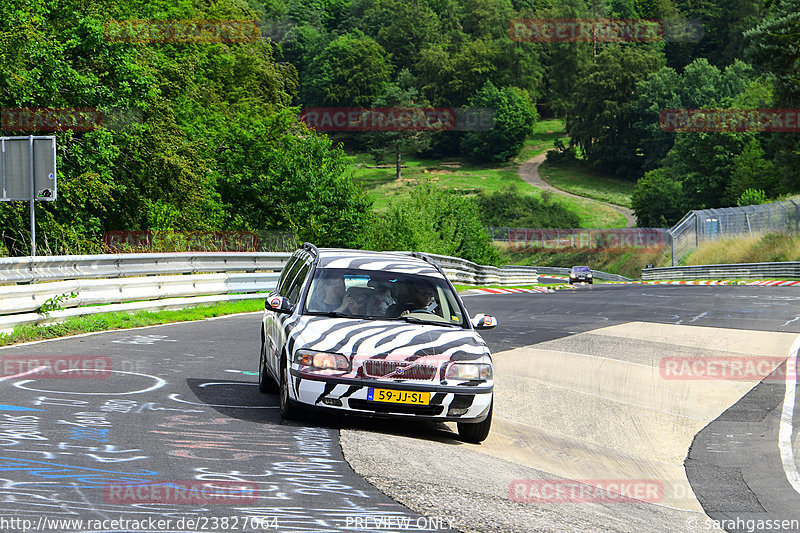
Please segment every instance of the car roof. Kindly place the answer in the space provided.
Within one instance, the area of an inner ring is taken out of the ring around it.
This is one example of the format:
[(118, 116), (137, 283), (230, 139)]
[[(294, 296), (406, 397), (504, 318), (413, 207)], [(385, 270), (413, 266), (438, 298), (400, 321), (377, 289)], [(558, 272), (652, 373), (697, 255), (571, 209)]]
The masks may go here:
[(440, 278), (444, 277), (433, 265), (422, 259), (397, 253), (330, 248), (320, 248), (318, 268), (340, 268), (390, 272), (421, 275)]

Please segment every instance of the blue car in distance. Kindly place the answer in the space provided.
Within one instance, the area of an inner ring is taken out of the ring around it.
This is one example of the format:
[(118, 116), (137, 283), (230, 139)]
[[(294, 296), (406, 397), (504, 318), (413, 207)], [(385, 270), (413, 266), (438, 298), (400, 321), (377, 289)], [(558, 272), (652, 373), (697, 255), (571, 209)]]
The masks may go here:
[(591, 270), (588, 266), (574, 266), (571, 270), (569, 276), (569, 283), (572, 284), (576, 282), (581, 282), (591, 284), (593, 284), (593, 276)]

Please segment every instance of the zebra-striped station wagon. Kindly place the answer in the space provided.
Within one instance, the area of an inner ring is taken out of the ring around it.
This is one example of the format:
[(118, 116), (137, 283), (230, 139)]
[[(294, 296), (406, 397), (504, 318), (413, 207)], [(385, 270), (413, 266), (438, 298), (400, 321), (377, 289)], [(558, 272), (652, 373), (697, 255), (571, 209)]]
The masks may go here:
[(267, 298), (261, 331), (262, 345), (259, 367), (259, 387), (262, 392), (278, 392), (282, 417), (291, 419), (300, 408), (329, 410), (373, 416), (457, 422), (459, 434), (464, 441), (481, 442), (487, 437), (492, 422), (493, 366), (489, 349), (476, 330), (496, 327), (496, 319), (481, 313), (470, 319), (460, 298), (440, 267), (432, 259), (420, 254), (409, 255), (338, 249), (319, 249), (308, 242), (291, 256), (282, 272), (276, 289)]

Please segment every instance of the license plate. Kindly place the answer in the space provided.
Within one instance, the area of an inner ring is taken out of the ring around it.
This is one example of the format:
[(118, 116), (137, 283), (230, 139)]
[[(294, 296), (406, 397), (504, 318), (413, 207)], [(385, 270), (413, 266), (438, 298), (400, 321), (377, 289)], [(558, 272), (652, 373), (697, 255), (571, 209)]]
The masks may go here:
[(368, 388), (368, 401), (421, 405), (429, 405), (430, 399), (430, 392), (415, 392)]

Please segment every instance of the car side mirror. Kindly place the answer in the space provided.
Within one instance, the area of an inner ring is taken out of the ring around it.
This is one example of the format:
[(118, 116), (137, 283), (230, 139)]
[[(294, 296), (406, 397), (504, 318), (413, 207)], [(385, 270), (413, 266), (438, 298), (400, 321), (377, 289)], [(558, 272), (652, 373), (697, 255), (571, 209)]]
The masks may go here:
[(274, 295), (276, 296), (269, 296), (266, 300), (265, 305), (265, 309), (266, 309), (280, 313), (285, 313), (289, 314), (293, 312), (294, 308), (293, 304), (285, 298), (280, 296)]
[(493, 316), (484, 314), (476, 314), (474, 318), (471, 319), (471, 323), (475, 329), (491, 329), (497, 326), (497, 320)]

